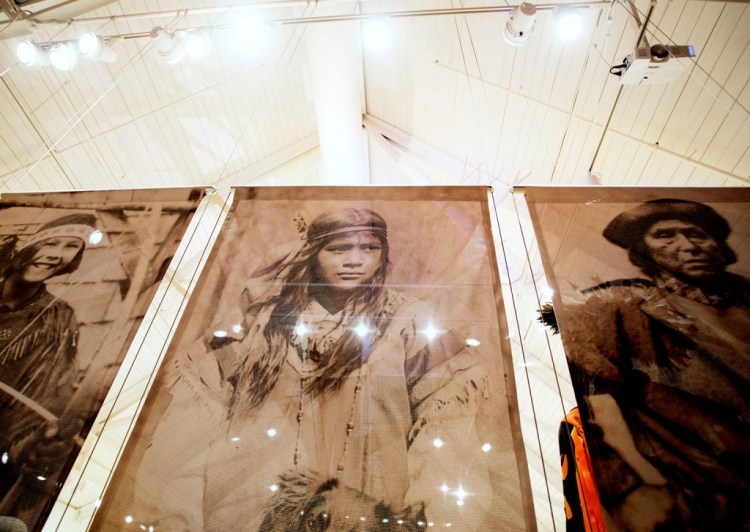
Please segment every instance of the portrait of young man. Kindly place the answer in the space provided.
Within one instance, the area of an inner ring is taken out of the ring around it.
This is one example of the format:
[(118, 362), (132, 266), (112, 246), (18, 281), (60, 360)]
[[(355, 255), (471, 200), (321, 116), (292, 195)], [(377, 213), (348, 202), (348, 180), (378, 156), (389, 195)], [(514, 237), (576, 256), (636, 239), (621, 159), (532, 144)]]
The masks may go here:
[[(690, 199), (689, 190), (674, 198), (661, 192), (640, 203), (532, 204), (543, 248), (557, 260), (547, 265), (561, 293), (556, 309), (573, 383), (582, 412), (595, 478), (610, 527), (617, 530), (741, 530), (750, 526), (750, 326), (750, 286), (747, 255), (739, 257), (750, 234), (747, 214), (749, 203), (712, 203)], [(544, 229), (553, 212), (566, 212), (572, 221), (566, 235)], [(571, 266), (589, 255), (586, 271), (573, 275)], [(580, 225), (584, 230), (574, 237), (572, 228)]]

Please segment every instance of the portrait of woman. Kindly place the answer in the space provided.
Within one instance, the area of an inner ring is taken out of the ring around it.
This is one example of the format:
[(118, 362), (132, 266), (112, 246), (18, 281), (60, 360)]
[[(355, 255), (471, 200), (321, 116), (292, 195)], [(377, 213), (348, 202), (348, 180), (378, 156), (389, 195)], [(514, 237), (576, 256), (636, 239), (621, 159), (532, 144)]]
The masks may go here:
[(108, 397), (120, 392), (110, 388), (152, 299), (201, 198), (201, 189), (169, 189), (3, 194), (0, 204), (0, 530), (41, 530), (43, 526), (62, 529), (77, 528), (59, 524), (70, 508), (82, 508), (87, 489), (96, 489), (96, 484), (78, 480), (92, 459), (79, 452), (98, 435), (97, 415)]
[[(130, 446), (122, 462), (127, 465), (109, 488), (93, 529), (125, 528), (129, 523), (168, 530), (256, 530), (408, 530), (431, 526), (477, 531), (503, 520), (525, 527), (518, 460), (507, 446), (509, 422), (478, 422), (508, 418), (496, 406), (506, 399), (503, 388), (492, 385), (486, 349), (468, 334), (471, 311), (462, 307), (446, 313), (421, 296), (436, 289), (393, 283), (391, 277), (426, 279), (425, 269), (449, 262), (438, 253), (424, 253), (432, 241), (416, 242), (413, 263), (394, 263), (393, 244), (396, 239), (399, 259), (411, 252), (409, 239), (397, 234), (373, 202), (299, 202), (315, 216), (286, 216), (280, 229), (267, 228), (235, 213), (212, 269), (231, 267), (243, 286), (217, 278), (214, 289), (196, 295), (201, 308), (194, 316), (216, 312), (204, 337), (179, 345), (168, 355)], [(464, 236), (456, 248), (486, 250), (482, 225), (469, 225), (463, 210), (447, 211), (445, 223)], [(490, 303), (489, 320), (495, 319), (494, 298), (469, 288), (461, 300), (440, 289), (442, 300)], [(489, 259), (465, 261), (470, 271), (460, 270), (466, 279), (488, 270)], [(298, 243), (281, 247), (271, 231), (292, 235), (296, 221)], [(269, 218), (251, 201), (243, 213)], [(255, 249), (264, 255), (250, 267), (237, 267), (250, 262)], [(490, 334), (477, 336), (491, 348)], [(426, 212), (435, 208), (426, 202), (419, 207)], [(482, 322), (481, 331), (498, 326)], [(187, 321), (182, 333), (194, 329)], [(398, 218), (392, 206), (388, 216)], [(267, 241), (250, 238), (261, 234)]]
[(0, 280), (0, 353), (0, 449), (2, 453), (0, 515), (14, 517), (26, 523), (33, 523), (40, 504), (44, 504), (48, 487), (44, 480), (56, 478), (75, 437), (81, 429), (82, 420), (62, 416), (79, 378), (76, 356), (77, 350), (78, 325), (74, 311), (67, 302), (49, 293), (45, 281), (75, 271), (80, 264), (91, 234), (95, 231), (96, 218), (93, 214), (77, 213), (58, 217), (41, 226), (37, 232), (25, 238), (9, 237), (3, 244), (2, 276)]

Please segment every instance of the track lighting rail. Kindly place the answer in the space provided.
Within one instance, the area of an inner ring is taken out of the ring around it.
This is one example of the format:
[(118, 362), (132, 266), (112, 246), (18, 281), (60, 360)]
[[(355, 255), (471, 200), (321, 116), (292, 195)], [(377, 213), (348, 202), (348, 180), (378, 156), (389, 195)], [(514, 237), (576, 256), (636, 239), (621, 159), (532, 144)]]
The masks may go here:
[[(511, 12), (518, 6), (506, 5), (396, 11), (305, 17), (270, 19), (264, 22), (270, 25), (290, 25), (365, 20), (377, 18), (407, 18), (431, 16), (463, 15)], [(240, 6), (220, 6), (201, 8), (191, 8), (95, 17), (87, 17), (64, 20), (47, 20), (40, 18), (44, 14), (44, 10), (23, 16), (24, 20), (40, 25), (98, 24), (105, 22), (182, 16), (203, 15), (219, 12), (279, 7), (280, 2), (264, 2)], [(612, 5), (612, 0), (596, 0), (584, 2), (535, 4), (536, 11), (552, 10), (558, 8), (600, 8)], [(105, 39), (119, 38), (126, 39), (136, 39), (150, 37), (151, 32), (136, 32), (101, 37)], [(231, 25), (218, 25), (178, 28), (178, 31), (194, 31), (201, 28), (228, 29)], [(307, 5), (306, 1), (281, 2), (284, 7), (298, 5)], [(11, 22), (0, 24), (0, 31)]]

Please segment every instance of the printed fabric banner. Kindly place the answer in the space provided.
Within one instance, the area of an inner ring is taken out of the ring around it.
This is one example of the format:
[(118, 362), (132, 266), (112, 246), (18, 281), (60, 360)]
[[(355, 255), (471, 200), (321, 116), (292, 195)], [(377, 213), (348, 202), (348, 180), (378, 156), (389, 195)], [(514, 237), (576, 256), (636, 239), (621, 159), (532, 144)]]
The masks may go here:
[(237, 188), (233, 206), (96, 517), (93, 529), (300, 531), (305, 530), (417, 530), (427, 526), (460, 530), (522, 530), (535, 528), (526, 461), (520, 434), (514, 381), (491, 231), (486, 187), (426, 188)]
[(40, 530), (75, 459), (153, 295), (203, 194), (202, 188), (33, 194), (4, 194), (0, 203), (0, 416), (0, 530)]
[(525, 191), (548, 279), (555, 292), (554, 307), (582, 417), (593, 469), (609, 530), (748, 530), (750, 521), (750, 189), (628, 188), (529, 188)]

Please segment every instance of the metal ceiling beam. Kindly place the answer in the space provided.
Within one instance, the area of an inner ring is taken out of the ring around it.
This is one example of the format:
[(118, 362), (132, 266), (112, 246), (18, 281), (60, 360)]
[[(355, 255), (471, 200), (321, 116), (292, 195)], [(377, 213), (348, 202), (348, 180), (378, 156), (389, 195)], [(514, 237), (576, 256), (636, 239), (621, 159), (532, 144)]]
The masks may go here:
[[(465, 168), (462, 162), (394, 127), (370, 115), (364, 115), (363, 124), (368, 132), (381, 135), (412, 152), (457, 175), (463, 175)], [(747, 177), (739, 176), (665, 148), (643, 140), (618, 130), (611, 128), (606, 132), (650, 148), (673, 158), (693, 165), (704, 170), (718, 174), (745, 184), (750, 181)], [(481, 177), (489, 182), (499, 179), (479, 169), (471, 169), (479, 173)], [(580, 120), (598, 127), (603, 127), (584, 118), (576, 117)], [(548, 106), (550, 109), (558, 110), (552, 106)]]
[(369, 129), (370, 137), (389, 157), (414, 183), (421, 184), (433, 184), (433, 181), (414, 164), (406, 155), (405, 151), (401, 146), (382, 134), (379, 134)]
[(9, 0), (0, 0), (0, 10), (10, 19), (14, 18), (20, 11), (13, 1)]
[(465, 178), (470, 175), (477, 175), (479, 182), (486, 184), (499, 181), (498, 177), (490, 174), (477, 167), (469, 165), (397, 128), (380, 120), (370, 114), (365, 114), (362, 121), (363, 125), (368, 132), (374, 135), (381, 135), (387, 139), (404, 148), (406, 152), (411, 152), (454, 175), (458, 178)]
[(97, 9), (104, 6), (115, 2), (115, 0), (63, 0), (49, 7), (34, 12), (30, 14), (35, 20), (45, 21), (70, 19)]
[(34, 33), (36, 25), (54, 23), (58, 20), (69, 20), (75, 17), (94, 10), (114, 2), (116, 0), (65, 0), (40, 10), (32, 13), (27, 8), (28, 4), (17, 5), (10, 0), (0, 0), (0, 7), (10, 19), (0, 25), (0, 40), (4, 40)]
[(247, 184), (276, 170), (300, 158), (309, 154), (320, 146), (317, 135), (311, 135), (263, 159), (229, 174), (226, 175), (215, 185), (221, 194), (230, 186)]
[(11, 0), (0, 0), (0, 11), (8, 20), (0, 25), (0, 40), (8, 39), (30, 34), (34, 29), (33, 25), (24, 19), (24, 12)]

